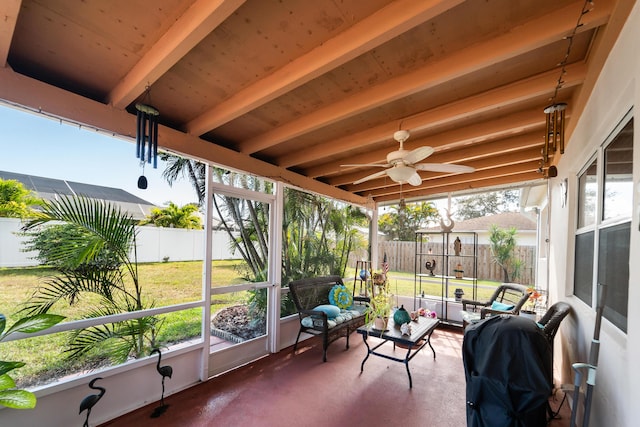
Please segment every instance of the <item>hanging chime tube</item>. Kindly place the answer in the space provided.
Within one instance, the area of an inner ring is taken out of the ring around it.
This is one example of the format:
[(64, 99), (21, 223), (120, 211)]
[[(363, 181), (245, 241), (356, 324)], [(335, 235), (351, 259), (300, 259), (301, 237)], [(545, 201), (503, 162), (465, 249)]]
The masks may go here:
[(549, 148), (551, 133), (551, 127), (552, 129), (551, 120), (551, 115), (549, 111), (550, 107), (546, 107), (544, 111), (546, 115), (546, 123), (545, 140), (542, 154), (544, 164), (548, 163)]
[(136, 158), (140, 158), (141, 142), (141, 134), (142, 136), (141, 128), (142, 116), (142, 112), (138, 110), (137, 112), (136, 131)]
[(554, 110), (552, 113), (552, 136), (550, 148), (552, 152), (556, 152), (557, 148), (558, 123), (558, 110), (556, 110), (554, 105)]
[(147, 159), (147, 163), (151, 163), (152, 159), (153, 147), (154, 139), (153, 128), (154, 116), (149, 116), (148, 121), (148, 142), (149, 140)]
[(567, 105), (566, 103), (558, 103), (549, 106), (544, 109), (544, 113), (546, 114), (546, 122), (545, 141), (542, 152), (543, 156), (543, 162), (548, 163), (550, 152), (555, 152), (559, 146), (561, 154), (564, 154), (565, 130), (565, 112)]
[(565, 119), (566, 103), (565, 106), (560, 112), (560, 142), (559, 140), (560, 148), (560, 153), (564, 155), (565, 141)]
[[(143, 163), (146, 161), (151, 164), (153, 157), (153, 167), (157, 169), (157, 156), (158, 130), (159, 114), (158, 110), (151, 106), (143, 104), (136, 104), (137, 116), (136, 154), (136, 157), (140, 159)], [(147, 141), (149, 145), (147, 146)]]
[(158, 123), (159, 115), (155, 115), (154, 118), (153, 124), (154, 132), (153, 153), (153, 168), (157, 170), (157, 154), (158, 148), (157, 150), (158, 144)]

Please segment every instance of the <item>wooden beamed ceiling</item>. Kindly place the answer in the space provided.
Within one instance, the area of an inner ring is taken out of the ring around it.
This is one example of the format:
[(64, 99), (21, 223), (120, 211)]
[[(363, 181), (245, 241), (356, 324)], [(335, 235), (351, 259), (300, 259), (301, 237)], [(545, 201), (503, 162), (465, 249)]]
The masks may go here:
[[(541, 163), (545, 129), (544, 108), (551, 102), (567, 102), (567, 140), (632, 5), (629, 0), (596, 0), (592, 6), (582, 0), (367, 0), (301, 2), (294, 0), (158, 0), (152, 3), (129, 0), (113, 0), (106, 4), (68, 0), (8, 0), (0, 4), (0, 61), (3, 65), (0, 100), (131, 138), (135, 137), (135, 102), (151, 102), (160, 112), (160, 149), (272, 179), (359, 204), (426, 198), (496, 186), (535, 183), (544, 179)], [(344, 167), (348, 164), (385, 163), (386, 155), (399, 147), (392, 137), (399, 128), (412, 133), (403, 148), (410, 150), (427, 145), (435, 150), (424, 162), (474, 166), (475, 172), (463, 174), (420, 172), (421, 186), (400, 185), (386, 176), (356, 185), (352, 182), (384, 169), (377, 167)], [(552, 154), (551, 161), (556, 163), (561, 153)]]

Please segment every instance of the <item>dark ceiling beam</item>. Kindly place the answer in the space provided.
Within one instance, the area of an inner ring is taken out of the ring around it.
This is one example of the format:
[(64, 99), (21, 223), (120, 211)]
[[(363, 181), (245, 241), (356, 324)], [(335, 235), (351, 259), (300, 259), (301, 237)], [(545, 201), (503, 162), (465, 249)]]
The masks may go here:
[[(433, 163), (447, 162), (448, 163), (458, 163), (474, 167), (476, 167), (468, 163), (470, 158), (478, 159), (479, 158), (500, 158), (513, 153), (534, 148), (538, 150), (538, 157), (541, 159), (540, 147), (542, 143), (539, 133), (529, 133), (531, 134), (521, 135), (503, 139), (498, 141), (493, 141), (474, 146), (470, 146), (460, 150), (455, 150), (447, 153), (443, 153), (443, 157), (433, 156), (438, 160)], [(372, 169), (367, 171), (360, 171), (331, 177), (323, 180), (329, 184), (336, 186), (345, 186), (351, 191), (361, 191), (369, 189), (372, 181), (376, 182), (375, 186), (383, 185), (384, 178), (365, 182), (354, 186), (352, 183), (369, 175), (376, 170)], [(389, 185), (398, 185), (389, 180)], [(431, 157), (424, 161), (431, 162)]]
[(198, 0), (187, 9), (184, 13), (134, 66), (109, 93), (106, 100), (110, 104), (117, 108), (124, 109), (171, 68), (247, 0)]
[(403, 198), (412, 198), (426, 194), (431, 194), (447, 192), (454, 187), (457, 191), (479, 187), (478, 183), (490, 180), (497, 180), (528, 173), (537, 174), (537, 179), (543, 176), (537, 172), (539, 166), (537, 162), (529, 162), (520, 164), (504, 166), (496, 169), (493, 172), (488, 170), (474, 173), (473, 177), (469, 176), (465, 177), (458, 175), (453, 175), (438, 179), (433, 179), (424, 184), (420, 187), (413, 187), (409, 185), (403, 185), (401, 192), (399, 187), (394, 191), (387, 191), (391, 189), (378, 189), (374, 191), (364, 193), (362, 194), (372, 198), (377, 201), (381, 199), (388, 200)]
[[(405, 149), (411, 150), (421, 146), (430, 146), (441, 151), (452, 149), (461, 149), (468, 145), (482, 143), (482, 141), (506, 141), (495, 144), (494, 148), (505, 146), (507, 151), (517, 144), (532, 144), (521, 139), (509, 143), (509, 139), (522, 134), (528, 140), (544, 138), (545, 116), (538, 110), (528, 110), (515, 113), (507, 116), (503, 116), (491, 121), (483, 122), (434, 135), (414, 141), (411, 145), (405, 144)], [(346, 160), (340, 160), (324, 164), (304, 170), (304, 174), (311, 177), (318, 177), (344, 173), (359, 169), (355, 167), (340, 167)], [(397, 149), (397, 145), (392, 148), (385, 148), (357, 156), (357, 164), (364, 163), (384, 163), (389, 152)], [(365, 171), (360, 168), (361, 178), (374, 172), (376, 168), (369, 168)], [(426, 162), (435, 162), (434, 157), (437, 153), (424, 160)], [(528, 134), (532, 132), (536, 132), (535, 136)], [(467, 157), (462, 156), (459, 160), (463, 160)]]
[[(558, 78), (559, 68), (476, 95), (413, 115), (402, 120), (403, 129), (407, 129), (415, 134), (421, 131), (426, 131), (432, 127), (449, 124), (455, 121), (475, 115), (508, 107), (529, 99), (552, 95)], [(336, 155), (350, 149), (357, 149), (369, 144), (378, 143), (389, 139), (398, 128), (398, 121), (393, 121), (347, 136), (333, 140), (329, 143), (320, 143), (286, 155), (277, 159), (275, 163), (282, 167), (288, 168), (309, 162), (321, 157)], [(581, 62), (572, 64), (566, 67), (565, 81), (563, 88), (567, 89), (582, 84), (587, 71), (586, 63)], [(411, 138), (407, 143), (408, 148), (411, 143)], [(542, 111), (538, 113), (543, 116)]]
[[(476, 172), (465, 174), (451, 174), (431, 172), (418, 172), (422, 178), (422, 185), (418, 187), (409, 186), (411, 192), (423, 187), (428, 187), (442, 185), (447, 185), (458, 182), (462, 180), (473, 180), (482, 179), (504, 173), (507, 167), (517, 165), (517, 171), (521, 168), (523, 164), (528, 164), (534, 161), (539, 168), (540, 164), (540, 149), (535, 147), (529, 149), (491, 158), (491, 157), (480, 159), (466, 164), (476, 169)], [(362, 184), (354, 185), (353, 184), (344, 186), (345, 190), (356, 193), (365, 193), (375, 196), (397, 192), (400, 186), (388, 178), (385, 178), (389, 185), (379, 184), (385, 179), (368, 181)], [(407, 188), (406, 183), (402, 188)]]
[[(0, 98), (16, 106), (21, 106), (53, 118), (59, 118), (102, 131), (107, 134), (133, 143), (136, 131), (136, 117), (125, 111), (81, 96), (17, 73), (8, 68), (0, 68)], [(159, 130), (159, 149), (165, 150), (216, 165), (282, 182), (337, 199), (363, 206), (367, 203), (367, 199), (321, 182), (211, 143), (174, 129), (160, 125)], [(136, 162), (132, 148), (131, 161)], [(220, 159), (224, 159), (224, 163), (220, 163)]]
[[(444, 182), (443, 178), (452, 178), (454, 182), (461, 180), (471, 180), (481, 177), (485, 178), (501, 168), (508, 166), (532, 162), (540, 163), (540, 149), (537, 147), (526, 149), (499, 156), (489, 157), (466, 163), (466, 165), (475, 168), (475, 172), (468, 174), (452, 174), (421, 171), (419, 173), (423, 180), (422, 187), (432, 186), (434, 182)], [(384, 180), (374, 180), (356, 185), (351, 184), (343, 186), (345, 190), (356, 193), (371, 193), (375, 196), (381, 194), (388, 194), (390, 189), (399, 190), (399, 185), (387, 178), (388, 185), (380, 184), (380, 181), (384, 182)], [(376, 194), (376, 189), (383, 189), (380, 193)], [(413, 191), (420, 187), (412, 187)]]
[[(438, 85), (444, 82), (514, 57), (561, 39), (575, 29), (576, 10), (580, 10), (584, 2), (579, 1), (532, 20), (511, 30), (498, 37), (469, 46), (417, 70), (387, 81), (370, 89), (359, 92), (329, 106), (317, 110), (300, 118), (238, 144), (239, 151), (245, 154), (252, 154), (276, 145), (301, 135), (375, 108), (396, 100)], [(578, 32), (587, 31), (606, 22), (612, 5), (612, 0), (603, 0), (589, 13), (585, 15)]]
[(7, 60), (18, 17), (22, 2), (21, 0), (3, 0), (0, 4), (0, 67), (3, 68), (7, 65)]
[[(517, 183), (532, 182), (543, 182), (542, 175), (534, 171), (522, 171), (524, 172), (511, 175), (490, 178), (485, 180), (481, 180), (470, 182), (462, 182), (446, 188), (440, 187), (427, 188), (414, 192), (402, 194), (402, 198), (412, 199), (419, 198), (423, 200), (435, 196), (443, 196), (449, 193), (488, 188), (493, 188)], [(395, 202), (401, 199), (401, 194), (397, 193), (389, 195), (376, 197), (373, 200), (378, 203), (390, 202)]]
[(186, 124), (186, 131), (194, 135), (202, 135), (229, 122), (238, 117), (261, 106), (270, 101), (351, 60), (407, 31), (460, 4), (463, 0), (431, 0), (425, 1), (404, 0), (394, 2), (345, 30), (337, 36), (323, 43), (308, 53), (298, 58), (264, 78), (248, 86), (220, 104), (192, 120)]

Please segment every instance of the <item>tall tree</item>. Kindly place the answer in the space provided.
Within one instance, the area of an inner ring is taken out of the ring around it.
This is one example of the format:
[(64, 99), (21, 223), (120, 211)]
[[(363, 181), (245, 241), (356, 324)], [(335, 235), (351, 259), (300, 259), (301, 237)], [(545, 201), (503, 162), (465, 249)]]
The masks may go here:
[(517, 228), (503, 229), (494, 224), (490, 227), (489, 236), (490, 247), (494, 262), (502, 268), (504, 276), (503, 278), (505, 283), (508, 283), (519, 275), (521, 265), (520, 260), (516, 259), (514, 255), (514, 251), (517, 243), (515, 236), (517, 232)]
[(206, 164), (167, 153), (160, 154), (161, 160), (165, 161), (167, 165), (162, 175), (170, 186), (181, 177), (185, 177), (192, 185), (197, 195), (200, 207), (204, 204), (206, 193)]
[(22, 183), (16, 180), (6, 180), (0, 179), (0, 217), (23, 218), (28, 218), (34, 213), (33, 206), (41, 204), (41, 200), (35, 196), (35, 194), (24, 187)]
[(455, 206), (456, 218), (463, 220), (481, 217), (511, 211), (517, 206), (519, 195), (519, 191), (515, 190), (507, 190), (503, 191), (499, 191), (476, 194), (469, 196), (454, 198)]
[(430, 223), (436, 221), (440, 216), (435, 206), (431, 202), (410, 203), (403, 207), (395, 205), (390, 207), (391, 212), (384, 213), (379, 217), (378, 226), (379, 230), (388, 235), (391, 239), (405, 241), (413, 241), (415, 238), (415, 232), (422, 228), (428, 227)]
[[(290, 281), (307, 275), (322, 274), (345, 274), (349, 252), (356, 248), (364, 245), (357, 233), (356, 226), (366, 224), (366, 215), (358, 209), (308, 193), (287, 189), (285, 193), (282, 281), (285, 285)], [(242, 256), (248, 269), (247, 280), (265, 280), (268, 257), (268, 212), (265, 204), (247, 199), (215, 195), (213, 207), (222, 226), (234, 243), (234, 247)], [(206, 166), (199, 162), (166, 154), (162, 157), (169, 165), (162, 174), (170, 184), (180, 177), (189, 179), (203, 204), (205, 194)], [(245, 175), (214, 168), (212, 177), (215, 181), (236, 187), (265, 192), (271, 191), (269, 182)]]

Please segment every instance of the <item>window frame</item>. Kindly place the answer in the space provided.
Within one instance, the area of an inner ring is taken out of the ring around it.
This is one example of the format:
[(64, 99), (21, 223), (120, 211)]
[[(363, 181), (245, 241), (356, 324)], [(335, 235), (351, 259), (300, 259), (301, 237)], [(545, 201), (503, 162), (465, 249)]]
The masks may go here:
[[(607, 199), (604, 194), (606, 173), (605, 152), (616, 141), (623, 130), (634, 118), (632, 108), (623, 117), (599, 146), (594, 154), (588, 158), (584, 165), (576, 175), (578, 194), (576, 198), (576, 228), (574, 234), (573, 295), (589, 306), (595, 308), (597, 304), (597, 286), (603, 276), (602, 266), (605, 261), (601, 245), (601, 237), (609, 232), (628, 225), (630, 236), (633, 213), (633, 201), (629, 201), (631, 208), (628, 215), (623, 215), (604, 219), (605, 203)], [(580, 220), (584, 213), (583, 207), (584, 199), (580, 189), (580, 180), (596, 161), (596, 177), (597, 187), (595, 213), (595, 222), (583, 225)], [(591, 299), (583, 298), (586, 286), (577, 290), (577, 278), (582, 277), (588, 278), (584, 273), (578, 274), (579, 262), (577, 254), (581, 250), (586, 250), (582, 254), (592, 255), (593, 263), (593, 270), (591, 276)], [(604, 317), (626, 334), (628, 323), (628, 315), (627, 310), (617, 311), (610, 306), (612, 299), (606, 299), (605, 304)], [(629, 281), (629, 269), (626, 273), (626, 288), (622, 289), (620, 284), (614, 285), (607, 291), (620, 295), (621, 288), (628, 301)], [(588, 234), (592, 234), (593, 247), (589, 248), (579, 248), (579, 239)], [(630, 237), (626, 249), (630, 261)], [(631, 158), (633, 162), (633, 154)]]

